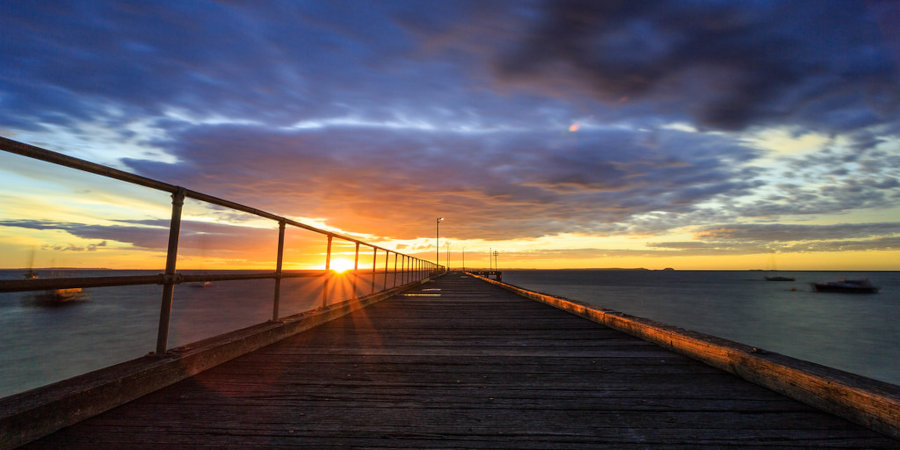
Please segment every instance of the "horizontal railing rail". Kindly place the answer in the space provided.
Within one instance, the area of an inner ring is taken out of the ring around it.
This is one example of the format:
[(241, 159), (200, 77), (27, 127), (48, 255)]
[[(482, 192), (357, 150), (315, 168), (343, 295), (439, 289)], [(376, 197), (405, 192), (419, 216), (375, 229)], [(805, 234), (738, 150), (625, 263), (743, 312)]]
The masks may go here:
[[(354, 267), (351, 274), (354, 298), (358, 288), (360, 246), (372, 248), (371, 293), (375, 294), (376, 276), (383, 272), (382, 287), (389, 290), (388, 273), (392, 274), (392, 288), (426, 278), (435, 272), (442, 271), (444, 267), (427, 260), (398, 252), (331, 231), (312, 226), (266, 211), (161, 181), (62, 154), (0, 136), (0, 150), (11, 153), (169, 193), (173, 198), (164, 272), (156, 275), (138, 275), (9, 280), (0, 280), (0, 292), (40, 291), (45, 290), (159, 284), (163, 286), (156, 350), (157, 354), (165, 353), (168, 345), (168, 332), (175, 286), (182, 283), (243, 280), (270, 279), (275, 280), (272, 321), (279, 320), (281, 280), (288, 278), (323, 278), (322, 305), (327, 305), (333, 240), (338, 239), (355, 245)], [(278, 223), (278, 246), (274, 272), (214, 274), (189, 274), (178, 272), (176, 268), (183, 202), (188, 198), (258, 216)], [(289, 226), (317, 233), (327, 238), (327, 248), (323, 270), (284, 272), (285, 229)], [(379, 252), (384, 254), (384, 264), (379, 271)], [(393, 267), (389, 264), (393, 254)]]
[(259, 209), (178, 186), (73, 157), (31, 145), (16, 141), (0, 136), (0, 150), (91, 173), (174, 194), (183, 191), (185, 197), (194, 199), (244, 212), (279, 222), (283, 221), (289, 225), (322, 234), (327, 235), (380, 250), (392, 252), (394, 251), (353, 238), (296, 221)]
[[(131, 285), (164, 284), (166, 279), (165, 274), (161, 273), (154, 275), (108, 276), (94, 277), (66, 277), (42, 279), (0, 280), (0, 292), (22, 292), (55, 289), (127, 286)], [(173, 282), (177, 284), (202, 282), (251, 280), (262, 279), (275, 279), (277, 276), (275, 272), (267, 272), (263, 273), (221, 274), (191, 274), (177, 273)], [(330, 274), (325, 271), (307, 271), (301, 272), (282, 273), (280, 278), (319, 278)], [(351, 277), (357, 274), (349, 273)]]

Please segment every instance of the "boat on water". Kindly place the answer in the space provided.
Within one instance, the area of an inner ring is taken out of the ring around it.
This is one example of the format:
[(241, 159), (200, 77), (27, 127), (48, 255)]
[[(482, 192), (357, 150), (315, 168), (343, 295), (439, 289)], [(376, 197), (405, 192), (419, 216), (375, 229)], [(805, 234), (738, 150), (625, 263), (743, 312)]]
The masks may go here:
[(71, 302), (75, 302), (83, 299), (83, 292), (81, 288), (65, 288), (63, 289), (51, 289), (35, 294), (35, 299), (39, 304), (46, 305), (60, 305), (67, 304)]
[(874, 285), (867, 279), (843, 279), (836, 281), (811, 283), (815, 291), (820, 292), (862, 293), (877, 293), (880, 288)]
[[(72, 301), (81, 300), (83, 297), (83, 292), (81, 288), (61, 288), (57, 289), (50, 289), (35, 294), (34, 298), (39, 304), (46, 305), (61, 305)], [(30, 269), (24, 274), (24, 279), (37, 279), (38, 277), (37, 273)]]
[(774, 281), (791, 282), (796, 281), (794, 277), (783, 276), (779, 275), (776, 268), (775, 259), (775, 255), (773, 252), (772, 256), (771, 267), (768, 271), (769, 275), (765, 275), (764, 278), (767, 281)]
[(766, 276), (764, 277), (766, 281), (792, 281), (790, 282), (797, 280), (793, 277), (791, 277), (772, 275), (774, 276)]

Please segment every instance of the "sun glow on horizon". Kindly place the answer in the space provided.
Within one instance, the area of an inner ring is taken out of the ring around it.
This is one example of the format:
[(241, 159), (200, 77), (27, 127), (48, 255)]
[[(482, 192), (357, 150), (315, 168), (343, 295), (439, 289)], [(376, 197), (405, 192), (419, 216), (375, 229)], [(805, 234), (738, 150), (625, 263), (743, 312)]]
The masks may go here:
[(337, 273), (344, 273), (350, 271), (354, 269), (354, 262), (351, 260), (340, 258), (336, 258), (331, 261), (330, 266), (330, 270)]

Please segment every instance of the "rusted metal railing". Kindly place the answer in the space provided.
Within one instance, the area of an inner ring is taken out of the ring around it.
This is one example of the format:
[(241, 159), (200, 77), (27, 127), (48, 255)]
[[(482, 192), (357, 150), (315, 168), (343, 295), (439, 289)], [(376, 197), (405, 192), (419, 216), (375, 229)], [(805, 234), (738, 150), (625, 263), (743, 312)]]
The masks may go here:
[[(157, 355), (167, 351), (169, 329), (175, 286), (187, 282), (223, 281), (262, 279), (274, 279), (274, 291), (272, 321), (280, 320), (279, 310), (281, 291), (281, 280), (285, 278), (323, 277), (322, 306), (328, 305), (330, 273), (333, 240), (338, 239), (356, 244), (352, 284), (355, 298), (360, 246), (373, 248), (373, 259), (371, 281), (371, 293), (375, 293), (378, 254), (381, 249), (385, 255), (383, 288), (387, 291), (390, 254), (394, 253), (393, 283), (389, 288), (398, 287), (398, 272), (397, 261), (400, 256), (409, 263), (400, 265), (400, 283), (405, 284), (423, 279), (443, 268), (427, 260), (404, 254), (355, 239), (351, 237), (321, 229), (252, 207), (142, 176), (76, 158), (6, 138), (0, 136), (0, 150), (153, 189), (168, 192), (172, 195), (172, 205), (165, 271), (156, 275), (8, 280), (0, 280), (0, 292), (35, 291), (52, 289), (103, 287), (134, 285), (159, 284), (163, 285), (156, 350)], [(199, 275), (179, 273), (176, 268), (183, 205), (186, 197), (253, 215), (278, 222), (278, 246), (274, 272), (230, 274), (209, 274)], [(327, 248), (323, 271), (292, 273), (282, 271), (285, 246), (285, 230), (287, 226), (311, 231), (327, 237)]]

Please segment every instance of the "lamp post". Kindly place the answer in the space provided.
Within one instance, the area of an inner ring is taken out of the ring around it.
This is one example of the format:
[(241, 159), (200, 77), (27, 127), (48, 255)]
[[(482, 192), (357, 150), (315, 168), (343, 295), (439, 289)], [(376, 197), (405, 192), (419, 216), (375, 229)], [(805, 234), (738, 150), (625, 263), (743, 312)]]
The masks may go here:
[(436, 263), (438, 270), (440, 265), (439, 262), (440, 251), (439, 240), (439, 225), (444, 219), (444, 217), (440, 217), (436, 219)]

